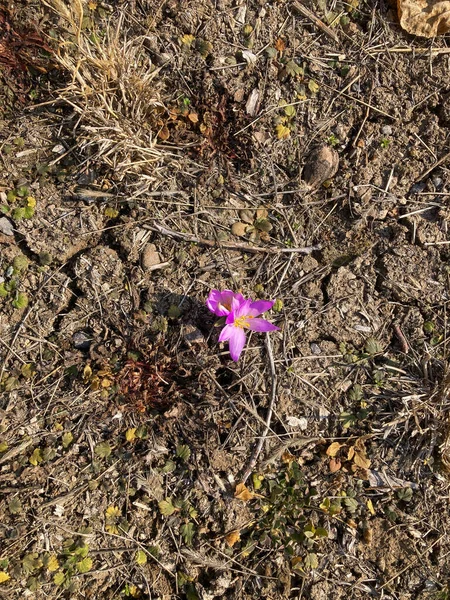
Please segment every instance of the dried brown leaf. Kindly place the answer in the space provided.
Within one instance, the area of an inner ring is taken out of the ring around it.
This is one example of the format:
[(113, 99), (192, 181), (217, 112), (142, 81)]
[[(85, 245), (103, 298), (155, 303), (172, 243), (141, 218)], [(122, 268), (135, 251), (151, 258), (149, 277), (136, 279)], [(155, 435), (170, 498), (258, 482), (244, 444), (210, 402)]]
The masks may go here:
[(338, 442), (334, 442), (327, 448), (326, 453), (327, 455), (331, 457), (335, 457), (340, 449), (341, 448), (341, 444)]
[(422, 37), (430, 38), (444, 34), (450, 30), (450, 0), (397, 0), (397, 6), (399, 19), (401, 27), (410, 34)]
[(244, 483), (239, 483), (236, 487), (234, 496), (235, 498), (244, 501), (242, 502), (247, 502), (252, 499), (254, 498), (254, 494), (246, 487)]
[(240, 222), (237, 222), (233, 224), (231, 228), (231, 232), (235, 235), (242, 237), (246, 237), (245, 236), (247, 232), (248, 225), (244, 223)]
[(235, 543), (237, 543), (240, 539), (240, 532), (237, 530), (235, 530), (231, 532), (225, 537), (226, 542), (229, 547), (233, 547)]

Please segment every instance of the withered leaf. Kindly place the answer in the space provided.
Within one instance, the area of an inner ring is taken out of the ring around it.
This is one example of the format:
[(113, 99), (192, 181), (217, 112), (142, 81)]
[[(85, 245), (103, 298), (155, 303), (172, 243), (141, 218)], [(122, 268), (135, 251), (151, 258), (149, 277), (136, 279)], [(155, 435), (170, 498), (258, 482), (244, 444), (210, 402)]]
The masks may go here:
[(240, 532), (237, 530), (235, 530), (231, 532), (225, 537), (226, 542), (229, 547), (233, 547), (235, 543), (239, 541), (240, 539)]
[(335, 457), (341, 447), (341, 444), (338, 442), (334, 442), (327, 448), (326, 453), (327, 455), (331, 457)]
[(239, 483), (236, 487), (234, 496), (235, 498), (244, 501), (242, 502), (247, 502), (252, 499), (254, 498), (254, 494), (246, 487), (244, 483)]
[(399, 19), (401, 27), (410, 34), (422, 37), (430, 38), (444, 34), (450, 30), (450, 0), (397, 0), (397, 6)]
[(331, 473), (334, 473), (340, 470), (341, 466), (341, 460), (339, 459), (331, 458), (330, 461), (329, 465), (329, 469)]

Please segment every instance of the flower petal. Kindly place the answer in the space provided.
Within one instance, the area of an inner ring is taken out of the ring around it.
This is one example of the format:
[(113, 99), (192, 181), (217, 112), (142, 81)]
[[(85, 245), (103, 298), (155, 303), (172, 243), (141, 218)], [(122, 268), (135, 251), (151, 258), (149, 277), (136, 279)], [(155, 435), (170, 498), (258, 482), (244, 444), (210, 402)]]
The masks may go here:
[(231, 326), (233, 330), (229, 338), (229, 349), (230, 355), (233, 361), (237, 362), (244, 347), (246, 342), (246, 338), (244, 330), (242, 328)]
[(251, 314), (249, 313), (250, 307), (252, 303), (252, 299), (245, 300), (244, 298), (243, 301), (239, 302), (239, 304), (235, 303), (233, 303), (233, 311), (236, 319), (237, 318)]
[(280, 328), (266, 320), (261, 318), (254, 318), (250, 319), (249, 318), (248, 327), (251, 330), (261, 332), (265, 332), (279, 330)]
[(211, 290), (211, 291), (206, 302), (207, 308), (217, 316), (225, 316), (229, 314), (233, 306), (237, 306), (245, 300), (242, 295), (231, 290), (225, 290), (221, 291), (217, 290)]
[(237, 329), (232, 325), (225, 325), (220, 334), (218, 340), (219, 342), (228, 341), (232, 335), (234, 330)]
[(262, 300), (257, 300), (259, 301), (251, 302), (247, 314), (253, 316), (257, 316), (271, 309), (274, 304), (274, 301)]
[(217, 306), (218, 302), (220, 301), (220, 297), (221, 293), (219, 290), (211, 290), (209, 294), (208, 298), (206, 302), (206, 305), (211, 312), (215, 313)]

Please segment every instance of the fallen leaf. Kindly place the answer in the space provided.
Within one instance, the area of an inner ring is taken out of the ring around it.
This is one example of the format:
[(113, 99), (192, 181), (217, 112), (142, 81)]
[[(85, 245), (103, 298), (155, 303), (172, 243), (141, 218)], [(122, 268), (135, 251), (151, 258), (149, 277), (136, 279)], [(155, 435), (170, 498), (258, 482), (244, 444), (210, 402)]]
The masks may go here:
[(338, 442), (334, 442), (327, 448), (326, 453), (327, 455), (331, 457), (335, 457), (340, 449), (341, 448), (341, 444)]
[(243, 52), (242, 50), (242, 56), (245, 61), (249, 64), (255, 64), (257, 60), (257, 56), (255, 54), (248, 50), (244, 50)]
[(229, 547), (233, 547), (235, 543), (239, 541), (240, 539), (240, 532), (237, 530), (235, 530), (231, 532), (225, 537), (226, 542)]
[(236, 487), (234, 496), (235, 498), (244, 501), (242, 502), (246, 502), (254, 498), (254, 494), (246, 487), (244, 483), (239, 483)]
[(278, 38), (275, 43), (274, 46), (278, 52), (282, 53), (286, 48), (286, 44), (284, 40), (282, 38)]
[(422, 37), (429, 38), (444, 34), (450, 30), (450, 0), (397, 0), (397, 6), (399, 19), (401, 27), (410, 34)]
[(354, 463), (358, 466), (364, 469), (369, 469), (370, 467), (371, 462), (369, 458), (364, 454), (366, 453), (359, 452), (355, 452), (355, 454), (353, 458)]
[(0, 583), (3, 583), (9, 580), (10, 578), (10, 577), (6, 572), (2, 571), (0, 571)]
[(255, 87), (250, 94), (246, 103), (246, 110), (247, 114), (253, 117), (255, 116), (257, 112), (260, 94), (259, 95), (259, 90)]
[(233, 224), (231, 228), (231, 232), (235, 235), (242, 237), (246, 235), (248, 225), (244, 223), (240, 222), (237, 222)]
[(331, 473), (334, 473), (340, 470), (341, 466), (341, 460), (339, 459), (331, 458), (330, 461), (329, 465), (329, 469)]
[(285, 139), (289, 137), (290, 135), (290, 129), (282, 124), (278, 124), (275, 129), (276, 129), (277, 137), (279, 139)]

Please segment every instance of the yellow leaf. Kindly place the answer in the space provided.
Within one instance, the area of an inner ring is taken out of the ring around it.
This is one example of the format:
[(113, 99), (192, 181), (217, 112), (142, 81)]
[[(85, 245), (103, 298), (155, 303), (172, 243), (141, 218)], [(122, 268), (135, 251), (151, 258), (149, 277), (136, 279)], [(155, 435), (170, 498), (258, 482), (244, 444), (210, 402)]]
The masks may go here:
[(111, 505), (106, 509), (105, 514), (106, 518), (112, 518), (117, 517), (121, 515), (121, 511), (120, 510), (117, 506)]
[(32, 454), (29, 458), (29, 462), (34, 466), (36, 466), (43, 461), (43, 458), (41, 454), (40, 448), (35, 448), (35, 449)]
[(290, 129), (282, 124), (278, 124), (275, 129), (276, 129), (277, 137), (279, 139), (285, 139), (289, 137), (290, 135)]
[(231, 532), (225, 537), (226, 542), (229, 547), (233, 547), (235, 543), (239, 541), (240, 539), (240, 532), (237, 530), (235, 530)]
[(335, 457), (341, 447), (341, 444), (338, 442), (334, 442), (327, 448), (326, 453), (327, 455), (331, 457)]
[(369, 458), (362, 452), (355, 452), (355, 454), (353, 458), (355, 464), (360, 467), (364, 469), (369, 469), (371, 464), (371, 462)]
[(83, 377), (84, 381), (88, 381), (91, 379), (92, 375), (92, 370), (90, 366), (88, 365), (86, 365), (83, 370)]
[(48, 558), (47, 563), (47, 567), (48, 571), (53, 572), (59, 569), (59, 564), (56, 555), (52, 555)]
[(146, 553), (142, 550), (141, 549), (136, 552), (136, 554), (135, 559), (137, 564), (140, 565), (145, 565), (147, 562), (147, 557)]
[(135, 440), (136, 436), (136, 428), (131, 428), (126, 431), (125, 435), (127, 442), (132, 442)]
[(372, 503), (371, 499), (368, 499), (366, 503), (368, 509), (371, 514), (371, 515), (375, 515), (375, 510)]
[(27, 199), (27, 206), (32, 208), (36, 207), (36, 199), (32, 196), (28, 196)]
[(236, 487), (234, 497), (245, 502), (246, 502), (254, 498), (254, 494), (246, 487), (244, 483), (239, 483)]
[(347, 456), (347, 460), (352, 460), (355, 454), (355, 449), (353, 446), (349, 448)]
[(185, 45), (188, 46), (190, 46), (193, 42), (195, 39), (195, 37), (191, 34), (186, 34), (180, 38), (180, 42)]
[(6, 572), (2, 571), (0, 571), (0, 583), (3, 583), (9, 580), (10, 578), (10, 577)]
[(315, 81), (311, 79), (308, 84), (308, 87), (311, 92), (315, 94), (319, 91), (319, 86)]

